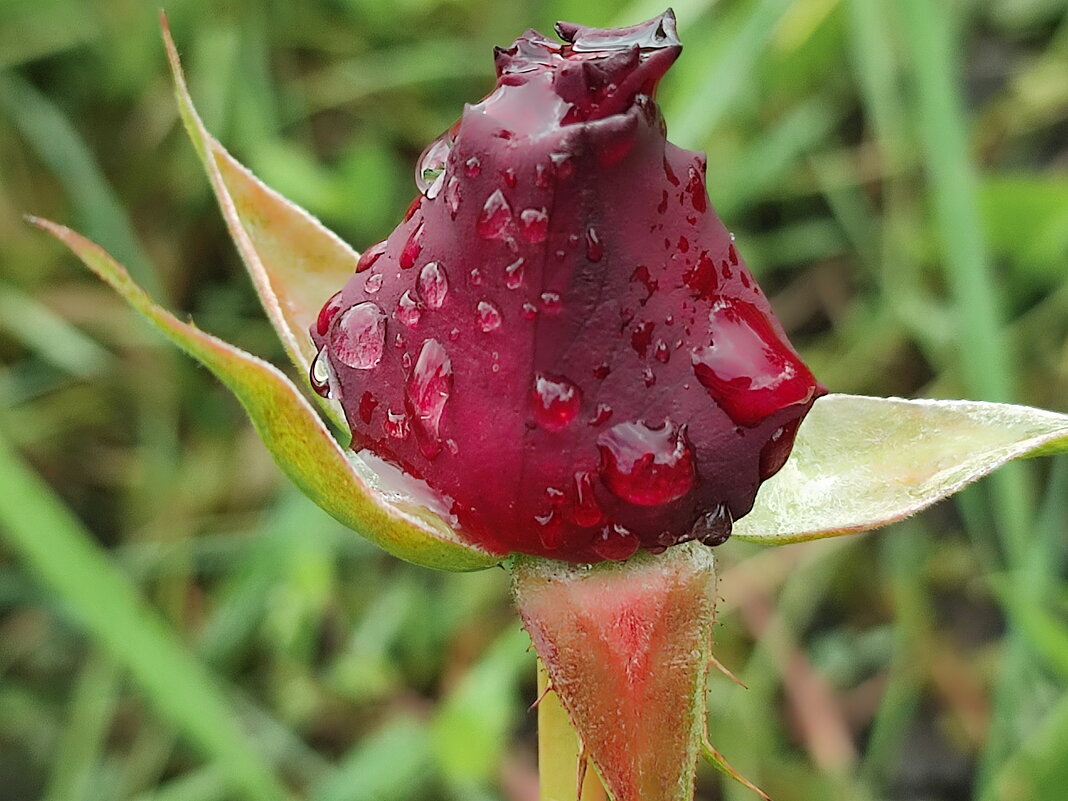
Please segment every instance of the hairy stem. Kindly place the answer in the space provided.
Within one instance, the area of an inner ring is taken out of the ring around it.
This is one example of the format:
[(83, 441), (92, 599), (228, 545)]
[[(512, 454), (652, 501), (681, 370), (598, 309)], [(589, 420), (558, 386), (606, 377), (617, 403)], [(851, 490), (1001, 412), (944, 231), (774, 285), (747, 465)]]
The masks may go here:
[[(547, 672), (539, 658), (537, 669), (539, 701), (537, 709), (538, 715), (538, 750), (540, 789), (540, 801), (576, 801), (579, 765), (579, 743), (578, 738), (556, 694), (551, 691), (546, 691), (549, 681)], [(607, 795), (593, 767), (585, 772), (580, 801), (607, 801)]]

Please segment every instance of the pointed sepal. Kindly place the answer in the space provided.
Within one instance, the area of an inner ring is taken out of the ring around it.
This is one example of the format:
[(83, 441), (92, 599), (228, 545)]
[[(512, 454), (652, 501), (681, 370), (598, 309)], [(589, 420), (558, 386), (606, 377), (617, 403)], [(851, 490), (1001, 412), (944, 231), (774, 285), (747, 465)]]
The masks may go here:
[(712, 631), (716, 604), (716, 579), (713, 554), (709, 548), (690, 542), (655, 556), (644, 552), (623, 563), (607, 562), (592, 567), (526, 557), (513, 559), (513, 582), (516, 601), (525, 626), (586, 752), (615, 801), (690, 801), (693, 797), (696, 760), (705, 737), (705, 687), (711, 660)]

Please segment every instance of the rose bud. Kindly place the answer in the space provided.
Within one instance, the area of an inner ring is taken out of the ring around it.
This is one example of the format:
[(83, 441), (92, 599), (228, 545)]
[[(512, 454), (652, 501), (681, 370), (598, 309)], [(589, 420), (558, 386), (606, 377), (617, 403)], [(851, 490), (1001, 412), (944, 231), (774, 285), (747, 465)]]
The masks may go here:
[(421, 193), (388, 239), (365, 252), (350, 282), (327, 302), (310, 332), (320, 352), (311, 371), (313, 386), (340, 401), (353, 434), (353, 445), (401, 468), (445, 497), (464, 537), (498, 554), (517, 552), (579, 562), (627, 558), (640, 548), (656, 551), (691, 539), (716, 546), (729, 536), (733, 522), (751, 510), (759, 484), (780, 469), (789, 454), (799, 423), (823, 389), (796, 354), (707, 197), (705, 157), (670, 144), (654, 96), (657, 84), (681, 51), (671, 11), (638, 26), (608, 30), (558, 23), (561, 44), (530, 30), (496, 55), (497, 87), (424, 152), (415, 174)]

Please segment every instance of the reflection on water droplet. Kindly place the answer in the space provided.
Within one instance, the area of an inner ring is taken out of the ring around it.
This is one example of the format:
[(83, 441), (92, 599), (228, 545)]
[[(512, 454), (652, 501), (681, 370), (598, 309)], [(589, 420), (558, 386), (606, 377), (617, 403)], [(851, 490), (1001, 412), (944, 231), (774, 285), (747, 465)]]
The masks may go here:
[(708, 546), (716, 546), (726, 542), (732, 532), (733, 520), (729, 508), (721, 502), (711, 511), (699, 518), (692, 528), (688, 539), (696, 540)]
[(461, 188), (460, 181), (455, 177), (451, 177), (446, 186), (444, 196), (449, 208), (451, 218), (455, 219), (458, 213), (461, 201)]
[(386, 315), (375, 303), (363, 302), (353, 306), (341, 314), (336, 324), (331, 327), (329, 339), (330, 350), (334, 357), (343, 364), (353, 369), (371, 369), (377, 366), (381, 360), (383, 354), (386, 331)]
[(584, 471), (574, 473), (575, 495), (575, 501), (572, 511), (572, 518), (577, 525), (584, 527), (591, 527), (599, 525), (604, 521), (604, 514), (597, 501), (593, 483), (593, 478), (589, 472)]
[(387, 241), (382, 241), (365, 250), (359, 257), (355, 271), (357, 273), (361, 273), (371, 268), (385, 252), (387, 247)]
[(403, 269), (408, 269), (412, 267), (420, 254), (422, 249), (422, 243), (423, 225), (421, 221), (411, 232), (399, 256), (399, 266)]
[(604, 252), (604, 247), (596, 231), (593, 227), (588, 227), (586, 234), (586, 254), (589, 261), (598, 262), (602, 259)]
[(517, 289), (522, 285), (524, 274), (524, 259), (521, 257), (505, 268), (505, 283), (507, 288), (512, 290)]
[(453, 138), (450, 133), (446, 133), (431, 143), (423, 152), (417, 164), (415, 179), (419, 191), (432, 199), (431, 189), (439, 180), (444, 172), (447, 159), (453, 143)]
[(670, 348), (663, 340), (659, 340), (654, 349), (654, 356), (660, 363), (668, 363), (670, 359)]
[(642, 422), (619, 423), (598, 436), (597, 443), (601, 456), (601, 476), (607, 487), (622, 500), (638, 505), (651, 506), (663, 504), (684, 497), (695, 484), (694, 456), (686, 441), (685, 429), (674, 425), (670, 420), (658, 428), (651, 428)]
[(620, 524), (611, 524), (604, 527), (599, 534), (590, 544), (591, 549), (599, 556), (604, 559), (616, 561), (623, 561), (632, 556), (638, 549), (640, 542), (636, 535)]
[(476, 223), (476, 230), (479, 236), (485, 239), (501, 239), (507, 235), (513, 224), (513, 218), (511, 209), (499, 188), (493, 192), (487, 199)]
[(366, 294), (373, 295), (379, 291), (383, 282), (383, 273), (374, 273), (367, 276), (364, 283), (364, 290)]
[(535, 377), (531, 401), (534, 419), (543, 428), (549, 431), (559, 431), (571, 423), (580, 411), (582, 399), (581, 390), (567, 378), (543, 375), (539, 373)]
[(761, 482), (766, 480), (777, 473), (785, 464), (790, 454), (801, 420), (800, 418), (777, 428), (761, 451), (759, 461), (759, 474)]
[(392, 410), (387, 410), (387, 414), (383, 424), (384, 429), (388, 436), (400, 440), (406, 440), (410, 434), (410, 426), (407, 415), (402, 412), (395, 412)]
[(406, 326), (414, 328), (419, 322), (421, 318), (421, 304), (412, 295), (410, 290), (406, 290), (399, 299), (395, 313), (396, 318)]
[(605, 423), (612, 417), (613, 409), (608, 405), (604, 403), (599, 403), (597, 406), (594, 414), (590, 421), (590, 426), (599, 426)]
[(325, 348), (319, 350), (311, 365), (309, 373), (309, 381), (314, 391), (322, 397), (330, 397), (330, 369)]
[(341, 308), (341, 291), (338, 291), (328, 299), (320, 310), (317, 317), (316, 324), (317, 333), (322, 337), (326, 334), (330, 324)]
[(547, 212), (544, 208), (540, 209), (529, 208), (523, 210), (520, 215), (520, 231), (526, 241), (533, 243), (539, 243), (545, 241), (548, 231), (549, 218)]
[(475, 178), (479, 176), (481, 172), (481, 165), (480, 160), (476, 157), (471, 157), (465, 162), (464, 169), (465, 174), (470, 178)]
[(724, 297), (713, 308), (708, 318), (715, 337), (709, 346), (693, 349), (691, 359), (696, 378), (736, 424), (752, 428), (783, 407), (810, 402), (815, 390), (815, 381), (810, 372), (788, 345), (779, 338), (770, 321), (757, 307), (743, 301)]
[(486, 333), (496, 330), (501, 326), (502, 316), (500, 309), (491, 302), (483, 300), (478, 303), (477, 308), (477, 319), (480, 330)]
[(528, 302), (523, 304), (520, 311), (520, 315), (526, 320), (534, 320), (537, 315), (537, 308), (531, 303)]
[(418, 280), (419, 293), (426, 307), (432, 310), (440, 309), (448, 295), (448, 282), (444, 268), (437, 262), (433, 261), (427, 263), (420, 272)]
[(435, 458), (441, 449), (440, 428), (441, 416), (451, 393), (453, 377), (451, 362), (443, 346), (434, 339), (428, 339), (423, 344), (413, 371), (406, 385), (405, 405), (413, 423), (421, 451), (429, 459)]

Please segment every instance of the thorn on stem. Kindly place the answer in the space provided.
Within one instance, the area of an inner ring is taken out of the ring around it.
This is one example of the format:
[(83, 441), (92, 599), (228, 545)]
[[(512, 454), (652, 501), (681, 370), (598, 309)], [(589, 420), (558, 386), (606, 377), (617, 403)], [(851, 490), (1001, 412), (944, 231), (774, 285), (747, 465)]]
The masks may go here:
[(722, 673), (735, 684), (742, 688), (747, 690), (749, 689), (746, 684), (739, 679), (734, 673), (721, 663), (714, 655), (710, 655), (709, 657), (711, 665)]
[(549, 692), (553, 690), (551, 679), (535, 700), (530, 705), (527, 710), (528, 713), (538, 708)]
[(724, 757), (710, 744), (706, 730), (702, 740), (702, 746), (703, 754), (708, 762), (718, 770), (749, 789), (765, 801), (773, 801), (766, 793), (742, 775), (728, 763)]

